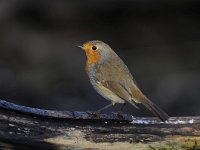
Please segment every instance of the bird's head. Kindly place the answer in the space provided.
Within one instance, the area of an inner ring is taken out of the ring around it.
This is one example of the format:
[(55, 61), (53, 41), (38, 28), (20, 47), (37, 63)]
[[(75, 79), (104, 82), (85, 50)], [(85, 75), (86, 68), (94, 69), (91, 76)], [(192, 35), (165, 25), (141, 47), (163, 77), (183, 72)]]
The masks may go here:
[(98, 62), (102, 60), (105, 60), (109, 56), (112, 51), (112, 50), (109, 45), (108, 45), (105, 43), (101, 41), (95, 40), (91, 41), (89, 41), (85, 43), (81, 46), (78, 47), (82, 48), (85, 52), (87, 57), (87, 61), (90, 65), (91, 64)]

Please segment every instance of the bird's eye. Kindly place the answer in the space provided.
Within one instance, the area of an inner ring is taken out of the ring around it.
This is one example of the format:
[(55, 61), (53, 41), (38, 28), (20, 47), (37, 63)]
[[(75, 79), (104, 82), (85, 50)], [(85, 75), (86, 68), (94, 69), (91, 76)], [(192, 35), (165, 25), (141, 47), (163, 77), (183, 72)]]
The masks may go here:
[(96, 50), (98, 48), (96, 46), (92, 46), (92, 50)]

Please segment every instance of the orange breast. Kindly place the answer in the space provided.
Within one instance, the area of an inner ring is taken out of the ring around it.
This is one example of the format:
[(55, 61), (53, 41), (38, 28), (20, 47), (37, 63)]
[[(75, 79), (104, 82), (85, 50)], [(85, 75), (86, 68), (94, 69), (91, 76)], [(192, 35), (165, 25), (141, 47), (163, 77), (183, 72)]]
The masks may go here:
[(101, 56), (100, 55), (98, 52), (90, 49), (86, 49), (85, 52), (86, 50), (87, 61), (88, 65), (89, 65), (96, 62), (100, 61)]
[(88, 76), (89, 74), (89, 67), (90, 65), (99, 61), (100, 61), (101, 57), (99, 53), (100, 52), (98, 52), (94, 50), (92, 50), (92, 48), (93, 44), (89, 43), (87, 43), (83, 45), (84, 47), (84, 49), (86, 53), (87, 58), (86, 67), (86, 72)]
[(93, 50), (86, 49), (85, 51), (86, 51), (87, 60), (86, 65), (86, 69), (85, 67), (87, 75), (89, 76), (89, 67), (90, 65), (99, 61), (100, 61), (101, 57), (99, 53)]

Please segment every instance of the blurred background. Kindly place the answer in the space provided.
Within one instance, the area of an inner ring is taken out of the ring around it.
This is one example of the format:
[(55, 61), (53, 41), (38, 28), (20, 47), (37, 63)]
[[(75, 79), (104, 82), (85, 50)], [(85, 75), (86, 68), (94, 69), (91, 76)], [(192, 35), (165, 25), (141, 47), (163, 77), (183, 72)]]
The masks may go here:
[[(193, 0), (164, 0), (160, 1), (152, 0), (103, 0), (99, 1), (87, 0), (83, 1), (67, 0), (53, 0), (49, 1), (29, 0), (0, 0), (0, 99), (4, 99), (22, 105), (47, 109), (70, 110), (84, 111), (91, 110), (96, 110), (108, 104), (109, 102), (96, 93), (90, 84), (85, 74), (85, 64), (86, 58), (84, 52), (75, 46), (81, 44), (89, 40), (101, 40), (109, 44), (125, 62), (134, 76), (141, 90), (154, 102), (172, 116), (179, 116), (200, 115), (200, 16), (200, 2)], [(142, 107), (140, 112), (128, 104), (123, 111), (127, 113), (137, 116), (151, 116), (150, 112)], [(121, 106), (120, 104), (106, 111), (117, 111)]]

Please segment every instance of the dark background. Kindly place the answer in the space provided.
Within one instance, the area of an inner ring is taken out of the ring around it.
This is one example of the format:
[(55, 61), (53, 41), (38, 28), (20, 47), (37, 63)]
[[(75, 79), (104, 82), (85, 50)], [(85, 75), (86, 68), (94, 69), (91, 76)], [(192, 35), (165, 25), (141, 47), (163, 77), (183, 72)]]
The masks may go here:
[[(167, 112), (170, 116), (196, 115), (200, 115), (200, 47), (200, 2), (193, 0), (164, 0), (160, 1), (152, 0), (103, 0), (99, 1), (89, 0), (82, 1), (68, 0), (0, 0), (0, 98), (19, 104), (41, 108), (50, 109), (87, 111), (88, 110), (96, 110), (109, 103), (109, 102), (100, 96), (94, 91), (85, 74), (85, 64), (86, 58), (84, 52), (75, 46), (81, 44), (89, 40), (101, 40), (109, 44), (125, 62), (134, 76), (143, 92), (153, 101)], [(142, 108), (141, 111), (135, 110), (131, 105), (125, 106), (125, 112), (139, 116), (146, 116), (150, 115), (149, 111)], [(107, 111), (114, 111), (120, 109), (119, 105)]]

